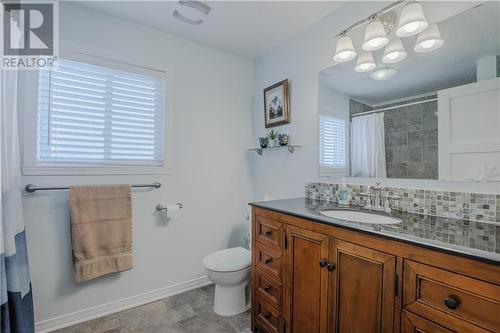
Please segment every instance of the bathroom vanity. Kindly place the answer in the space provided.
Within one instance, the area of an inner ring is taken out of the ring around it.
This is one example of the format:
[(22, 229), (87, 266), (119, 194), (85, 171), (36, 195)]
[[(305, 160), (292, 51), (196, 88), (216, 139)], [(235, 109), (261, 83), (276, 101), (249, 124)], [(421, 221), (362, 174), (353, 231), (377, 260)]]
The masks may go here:
[[(342, 333), (349, 332), (500, 332), (500, 227), (485, 223), (464, 221), (403, 212), (393, 214), (403, 222), (390, 225), (355, 223), (323, 216), (322, 211), (337, 208), (336, 204), (303, 198), (253, 203), (252, 280), (252, 332)], [(475, 230), (486, 230), (495, 242), (492, 249), (484, 250), (475, 248), (472, 240)], [(429, 234), (427, 225), (438, 231)]]

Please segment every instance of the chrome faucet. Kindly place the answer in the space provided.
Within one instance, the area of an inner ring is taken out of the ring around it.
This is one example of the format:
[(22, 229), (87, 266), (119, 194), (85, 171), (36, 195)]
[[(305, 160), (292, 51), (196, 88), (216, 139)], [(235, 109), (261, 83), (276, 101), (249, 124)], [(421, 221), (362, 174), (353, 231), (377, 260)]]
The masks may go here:
[(391, 200), (394, 201), (400, 200), (400, 196), (390, 195), (388, 193), (388, 189), (381, 186), (381, 182), (377, 182), (375, 186), (371, 188), (368, 188), (368, 192), (359, 194), (362, 196), (366, 197), (366, 205), (363, 207), (366, 209), (378, 211), (382, 211), (388, 214), (392, 214)]
[(382, 191), (384, 190), (381, 185), (379, 181), (378, 183), (377, 181), (376, 186), (373, 187), (374, 195), (374, 206), (372, 209), (379, 211), (383, 210), (382, 201)]

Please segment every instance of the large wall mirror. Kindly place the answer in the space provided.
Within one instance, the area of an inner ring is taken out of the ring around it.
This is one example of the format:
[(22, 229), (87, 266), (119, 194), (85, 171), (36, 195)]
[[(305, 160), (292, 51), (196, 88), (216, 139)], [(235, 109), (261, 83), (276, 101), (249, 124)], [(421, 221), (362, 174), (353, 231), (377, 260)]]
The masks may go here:
[[(353, 41), (357, 57), (349, 61), (337, 63), (319, 73), (319, 162), (321, 175), (383, 178), (500, 181), (500, 2), (493, 1), (479, 4), (475, 3), (455, 14), (437, 22), (432, 31), (427, 31), (435, 40), (423, 41), (422, 34), (409, 37), (396, 37), (395, 28), (386, 30), (389, 42), (386, 47), (367, 53), (362, 49), (365, 26), (348, 34)], [(396, 20), (401, 14), (401, 7), (391, 13)], [(414, 46), (420, 42), (419, 50)]]

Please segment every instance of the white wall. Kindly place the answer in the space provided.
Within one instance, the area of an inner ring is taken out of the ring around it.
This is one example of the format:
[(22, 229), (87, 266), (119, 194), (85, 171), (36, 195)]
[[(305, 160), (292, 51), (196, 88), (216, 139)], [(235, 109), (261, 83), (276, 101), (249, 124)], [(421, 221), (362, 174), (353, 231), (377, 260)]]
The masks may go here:
[[(146, 183), (161, 181), (162, 187), (158, 190), (133, 190), (133, 221), (134, 267), (131, 271), (115, 274), (78, 285), (73, 282), (71, 249), (67, 191), (38, 192), (24, 195), (24, 204), (31, 274), (34, 296), (36, 321), (44, 328), (81, 318), (93, 311), (73, 314), (79, 311), (153, 291), (204, 276), (204, 270), (201, 261), (209, 253), (227, 246), (231, 239), (243, 243), (241, 237), (231, 238), (232, 229), (239, 228), (249, 229), (246, 220), (247, 204), (251, 199), (250, 163), (246, 150), (251, 144), (251, 110), (254, 81), (254, 61), (235, 56), (182, 39), (76, 6), (62, 3), (60, 9), (60, 38), (103, 56), (116, 58), (125, 62), (155, 68), (170, 68), (171, 101), (167, 116), (172, 117), (172, 175), (100, 176), (24, 176), (24, 182), (39, 185), (94, 184), (105, 183)], [(181, 216), (166, 223), (162, 217), (153, 214), (156, 203), (171, 203), (182, 202), (184, 206)]]
[(318, 94), (318, 106), (319, 110), (324, 109), (327, 111), (334, 111), (345, 115), (349, 115), (349, 98), (345, 95), (333, 90), (320, 82), (318, 89), (319, 89)]
[[(254, 162), (254, 200), (262, 200), (265, 194), (272, 198), (283, 198), (304, 196), (304, 183), (308, 181), (327, 181), (333, 179), (319, 176), (318, 155), (318, 73), (331, 65), (335, 46), (334, 35), (348, 26), (383, 7), (387, 3), (375, 1), (371, 2), (349, 2), (307, 29), (283, 46), (275, 49), (269, 54), (259, 59), (256, 64), (255, 91), (255, 98), (253, 114), (253, 127), (254, 141), (265, 132), (262, 105), (262, 89), (284, 79), (289, 78), (290, 92), (291, 124), (280, 126), (277, 130), (291, 134), (291, 143), (305, 145), (293, 154), (283, 151), (265, 154)], [(383, 180), (384, 185), (430, 189), (500, 193), (500, 184), (481, 184), (469, 182), (452, 182), (405, 180)], [(441, 16), (453, 9), (460, 7), (460, 2), (440, 5), (444, 11), (439, 12)], [(374, 184), (374, 179), (350, 179), (352, 183)]]

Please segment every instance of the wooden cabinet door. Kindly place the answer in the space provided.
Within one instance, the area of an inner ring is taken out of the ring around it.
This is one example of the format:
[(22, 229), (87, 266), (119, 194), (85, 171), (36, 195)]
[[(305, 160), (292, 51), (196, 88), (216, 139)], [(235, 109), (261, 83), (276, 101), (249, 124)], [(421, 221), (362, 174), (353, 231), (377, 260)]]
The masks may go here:
[(335, 266), (335, 274), (331, 274), (331, 307), (329, 319), (330, 332), (338, 333), (381, 332), (385, 333), (393, 331), (394, 308), (396, 279), (396, 257), (379, 251), (336, 239), (331, 239), (331, 249), (330, 260)]
[[(285, 324), (286, 332), (293, 333), (327, 333), (328, 297), (328, 271), (326, 267), (329, 251), (329, 236), (309, 231), (292, 226), (286, 226), (287, 247), (285, 253)], [(325, 265), (320, 265), (320, 261), (324, 261)]]

